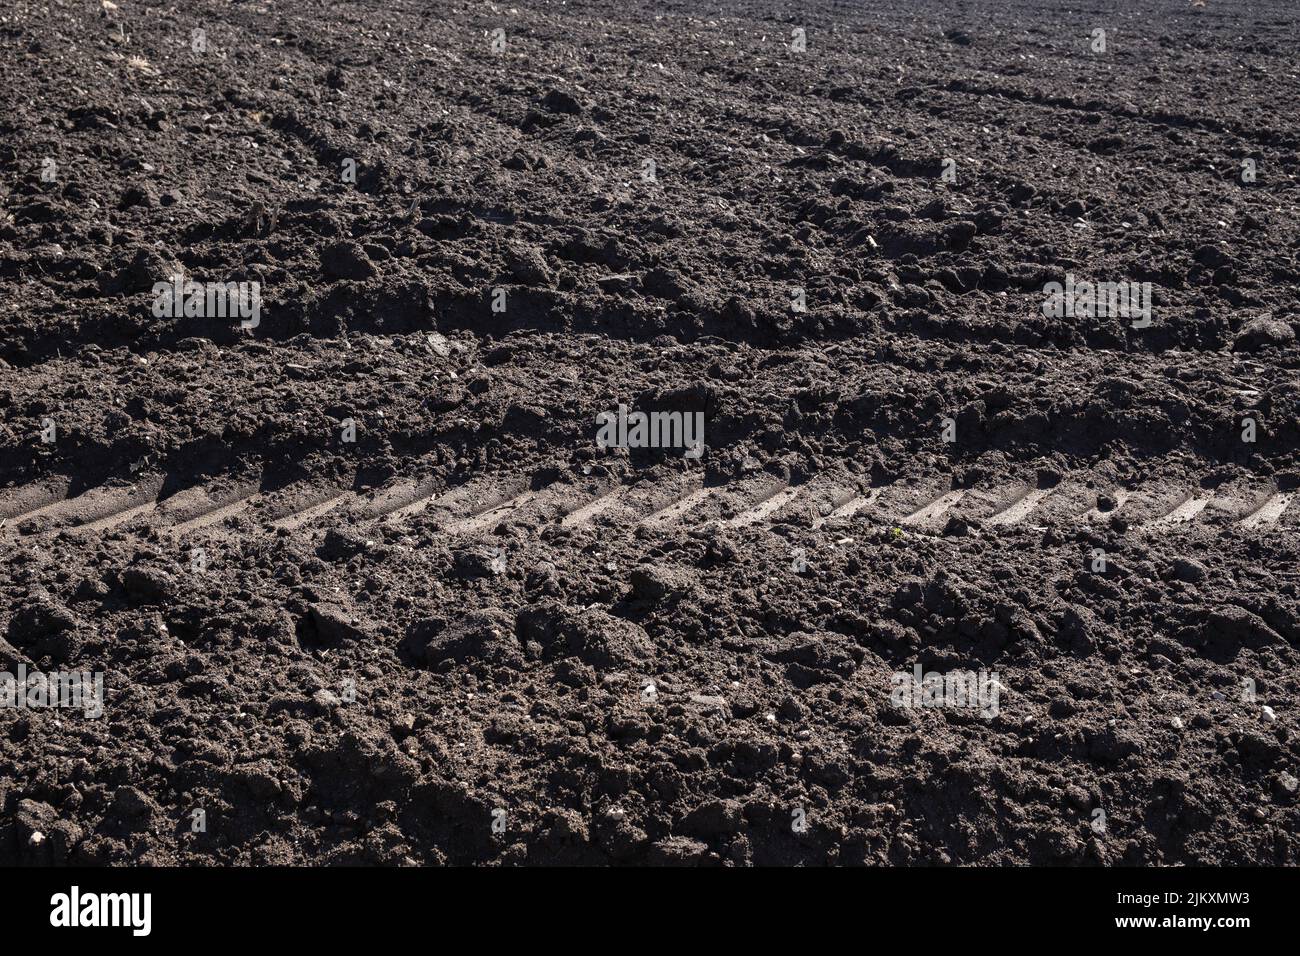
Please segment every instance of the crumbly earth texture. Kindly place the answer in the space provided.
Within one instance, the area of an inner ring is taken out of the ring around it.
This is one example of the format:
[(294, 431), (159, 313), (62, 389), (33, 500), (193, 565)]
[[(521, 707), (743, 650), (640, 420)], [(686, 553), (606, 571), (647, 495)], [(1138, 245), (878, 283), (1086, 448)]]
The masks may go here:
[[(687, 864), (1294, 864), (1300, 861), (1300, 441), (1299, 12), (1291, 1), (957, 2), (570, 2), (14, 0), (0, 17), (0, 673), (99, 675), (103, 706), (45, 706), (0, 676), (0, 864)], [(619, 408), (702, 415), (702, 450), (598, 447), (596, 415)], [(177, 272), (197, 282), (258, 282), (257, 320), (158, 314), (155, 286)], [(1151, 283), (1151, 323), (1112, 314), (1045, 315), (1045, 285), (1075, 281)], [(977, 674), (981, 703), (910, 692), (916, 667), (925, 675)]]

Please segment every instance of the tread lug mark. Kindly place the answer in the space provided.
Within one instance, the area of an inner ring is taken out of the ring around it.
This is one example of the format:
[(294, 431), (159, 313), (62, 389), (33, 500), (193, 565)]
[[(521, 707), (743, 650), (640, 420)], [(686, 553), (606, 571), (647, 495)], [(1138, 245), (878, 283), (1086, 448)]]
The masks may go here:
[(182, 534), (219, 524), (227, 518), (246, 509), (257, 496), (257, 488), (250, 487), (237, 492), (233, 498), (227, 497), (214, 501), (211, 507), (206, 508), (196, 515), (164, 529), (165, 534)]
[(594, 498), (564, 516), (559, 523), (563, 527), (579, 527), (589, 524), (593, 518), (618, 502), (627, 493), (627, 485), (618, 485), (599, 494)]
[(45, 530), (101, 530), (106, 529), (156, 506), (158, 496), (164, 486), (164, 479), (160, 476), (126, 488), (94, 487), (75, 497), (60, 499), (25, 513), (17, 519), (24, 521), (33, 518), (50, 516), (56, 520), (56, 527)]
[(1055, 489), (1032, 489), (1006, 508), (987, 519), (986, 524), (994, 526), (1007, 526), (1015, 524), (1022, 520), (1044, 500), (1052, 494)]
[(768, 519), (800, 494), (800, 486), (785, 486), (779, 488), (755, 505), (746, 510), (723, 522), (725, 527), (745, 527)]
[(1207, 506), (1212, 499), (1213, 495), (1199, 496), (1192, 495), (1168, 513), (1148, 522), (1147, 527), (1157, 531), (1167, 531), (1191, 521)]
[(641, 520), (640, 524), (649, 527), (663, 527), (672, 523), (713, 494), (715, 488), (706, 486), (694, 490), (664, 507), (648, 515)]
[(1294, 493), (1275, 493), (1257, 509), (1249, 515), (1242, 519), (1240, 523), (1243, 528), (1252, 529), (1273, 524), (1281, 517), (1294, 497)]
[(538, 498), (540, 493), (535, 491), (524, 491), (509, 500), (490, 506), (467, 517), (452, 521), (443, 528), (447, 534), (455, 535), (479, 532), (487, 530), (512, 513), (530, 504)]
[(75, 499), (60, 498), (14, 516), (10, 519), (6, 519), (7, 523), (14, 526), (32, 519), (39, 518), (62, 511), (65, 505), (70, 501)]
[(930, 523), (941, 516), (966, 495), (966, 490), (952, 490), (943, 494), (938, 498), (909, 515), (900, 520), (902, 524), (913, 526), (921, 525)]
[(399, 522), (411, 516), (429, 513), (435, 526), (447, 531), (506, 506), (512, 502), (525, 503), (529, 488), (528, 482), (520, 479), (503, 482), (497, 479), (480, 477), (434, 494), (418, 490), (414, 495), (396, 499), (405, 502), (381, 517), (388, 522)]
[(71, 529), (78, 532), (91, 532), (107, 530), (138, 516), (155, 511), (158, 505), (158, 499), (154, 498), (106, 516), (86, 522)]
[(335, 509), (347, 501), (357, 497), (353, 491), (344, 491), (333, 495), (313, 505), (271, 522), (272, 527), (284, 530), (294, 530)]
[(854, 494), (827, 514), (813, 519), (812, 529), (818, 529), (831, 520), (851, 517), (878, 499), (883, 489), (877, 488), (871, 488), (860, 494)]
[(434, 490), (434, 486), (428, 482), (422, 483), (412, 482), (376, 493), (366, 505), (366, 516), (373, 519), (398, 520), (424, 511), (444, 493)]
[(48, 485), (39, 484), (22, 486), (12, 490), (4, 496), (4, 504), (0, 506), (0, 526), (14, 526), (30, 517), (38, 517), (67, 499), (68, 485), (64, 480)]

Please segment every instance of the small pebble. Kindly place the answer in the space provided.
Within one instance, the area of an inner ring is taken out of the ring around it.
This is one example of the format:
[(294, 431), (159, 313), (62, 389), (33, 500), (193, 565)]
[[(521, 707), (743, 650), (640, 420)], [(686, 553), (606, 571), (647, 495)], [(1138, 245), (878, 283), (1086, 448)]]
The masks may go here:
[(313, 695), (313, 701), (318, 705), (324, 708), (332, 708), (341, 705), (341, 699), (330, 690), (322, 688), (316, 691)]

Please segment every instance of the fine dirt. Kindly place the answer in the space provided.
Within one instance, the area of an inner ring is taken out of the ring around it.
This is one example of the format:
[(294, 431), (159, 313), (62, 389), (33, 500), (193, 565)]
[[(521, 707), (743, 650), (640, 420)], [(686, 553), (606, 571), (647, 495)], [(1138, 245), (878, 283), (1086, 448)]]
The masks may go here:
[[(1294, 864), (1300, 861), (1300, 352), (1300, 78), (1300, 13), (1291, 2), (927, 2), (450, 4), (431, 0), (248, 2), (16, 1), (0, 16), (0, 670), (102, 672), (103, 716), (62, 708), (0, 708), (0, 864)], [(619, 407), (704, 414), (704, 451), (598, 448), (596, 415)], [(198, 282), (260, 282), (261, 318), (155, 317), (153, 286), (179, 269)], [(1079, 279), (1152, 283), (1152, 320), (1043, 314), (1045, 283)], [(992, 670), (1001, 686), (998, 711), (894, 705), (893, 674)]]

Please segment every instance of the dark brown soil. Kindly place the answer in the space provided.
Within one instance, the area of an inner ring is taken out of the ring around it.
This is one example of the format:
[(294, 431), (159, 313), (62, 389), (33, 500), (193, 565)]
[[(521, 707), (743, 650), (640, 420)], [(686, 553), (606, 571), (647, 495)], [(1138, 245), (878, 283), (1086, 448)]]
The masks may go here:
[[(0, 864), (1294, 864), (1300, 861), (1300, 494), (1300, 78), (1300, 17), (1293, 3), (1008, 1), (449, 4), (430, 0), (265, 3), (17, 2), (0, 16), (0, 592), (0, 670), (103, 672), (105, 711), (0, 707)], [(152, 287), (179, 267), (198, 281), (259, 281), (261, 320), (154, 317)], [(596, 416), (618, 407), (704, 414), (706, 450), (598, 448)], [(1043, 315), (1044, 285), (1066, 278), (1152, 283), (1154, 321)], [(998, 714), (891, 703), (894, 674), (994, 670), (1002, 687)]]

